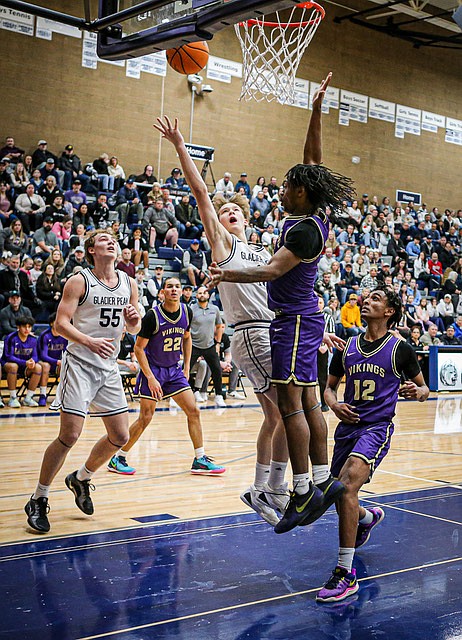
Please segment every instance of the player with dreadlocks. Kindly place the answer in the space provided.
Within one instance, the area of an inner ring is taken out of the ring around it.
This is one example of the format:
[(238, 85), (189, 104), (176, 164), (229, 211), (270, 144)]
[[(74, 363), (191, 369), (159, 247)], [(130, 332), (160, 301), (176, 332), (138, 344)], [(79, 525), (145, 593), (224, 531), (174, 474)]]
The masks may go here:
[[(342, 600), (359, 590), (353, 565), (355, 550), (367, 543), (373, 528), (383, 520), (385, 514), (381, 507), (375, 506), (366, 509), (359, 505), (358, 492), (364, 484), (370, 481), (373, 473), (388, 452), (394, 427), (393, 420), (398, 396), (421, 401), (426, 400), (429, 394), (415, 353), (410, 345), (390, 329), (399, 322), (402, 312), (402, 304), (398, 295), (384, 285), (374, 289), (363, 302), (361, 314), (367, 326), (365, 333), (349, 339), (343, 353), (335, 351), (331, 363), (324, 399), (340, 421), (335, 431), (335, 444), (331, 469), (346, 487), (337, 504), (339, 519), (339, 549), (337, 566), (317, 597), (319, 602), (333, 602)], [(346, 379), (343, 403), (337, 400), (337, 389), (344, 375)], [(400, 385), (401, 378), (407, 381)]]
[[(313, 102), (313, 109), (304, 147), (303, 164), (298, 164), (289, 170), (282, 203), (288, 215), (278, 239), (273, 257), (267, 264), (243, 270), (225, 270), (211, 266), (213, 286), (221, 282), (244, 282), (267, 281), (268, 306), (276, 314), (270, 328), (272, 364), (272, 382), (276, 385), (278, 406), (284, 423), (293, 473), (293, 490), (285, 514), (274, 529), (276, 533), (286, 532), (298, 525), (306, 525), (319, 518), (344, 490), (343, 485), (330, 475), (327, 451), (327, 427), (316, 394), (317, 366), (317, 352), (324, 336), (324, 318), (318, 307), (318, 300), (314, 290), (317, 273), (317, 264), (323, 251), (329, 229), (329, 220), (322, 209), (329, 205), (333, 211), (340, 209), (343, 199), (351, 199), (354, 193), (351, 180), (333, 172), (322, 165), (321, 99)], [(330, 73), (317, 91), (323, 96), (332, 78)], [(309, 475), (308, 455), (312, 461), (313, 483)]]

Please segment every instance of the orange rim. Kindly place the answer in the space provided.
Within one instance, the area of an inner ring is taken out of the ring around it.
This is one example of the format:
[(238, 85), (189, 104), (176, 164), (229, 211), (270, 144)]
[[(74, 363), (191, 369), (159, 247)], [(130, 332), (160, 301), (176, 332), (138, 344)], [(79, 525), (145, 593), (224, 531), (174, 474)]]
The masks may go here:
[[(315, 21), (292, 22), (288, 23), (281, 23), (277, 22), (254, 19), (250, 19), (240, 24), (246, 24), (250, 26), (256, 25), (260, 25), (270, 27), (295, 28), (304, 27), (309, 24)], [(296, 5), (297, 8), (304, 9), (315, 9), (321, 17), (321, 21), (325, 16), (325, 10), (320, 5), (315, 2), (303, 2)]]

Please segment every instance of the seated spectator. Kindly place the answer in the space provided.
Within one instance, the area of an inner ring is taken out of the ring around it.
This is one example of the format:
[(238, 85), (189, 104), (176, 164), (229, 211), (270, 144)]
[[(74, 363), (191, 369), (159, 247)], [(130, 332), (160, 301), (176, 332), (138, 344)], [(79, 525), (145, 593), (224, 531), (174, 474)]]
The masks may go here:
[(65, 216), (73, 216), (73, 205), (69, 202), (64, 202), (64, 196), (61, 194), (57, 194), (54, 199), (53, 204), (46, 208), (45, 216), (53, 218), (54, 223), (58, 222), (62, 222)]
[[(331, 228), (328, 233), (328, 236), (325, 247), (329, 247), (332, 249), (334, 257), (338, 258), (340, 253), (340, 246), (335, 236), (335, 231)], [(266, 222), (268, 222), (268, 216), (270, 216), (272, 212), (270, 212), (267, 217), (265, 221)], [(283, 227), (279, 227), (279, 231), (281, 228)]]
[(330, 283), (334, 286), (336, 295), (339, 299), (341, 305), (345, 304), (348, 293), (347, 287), (343, 286), (343, 280), (340, 269), (340, 263), (335, 260), (332, 264), (330, 275)]
[(175, 247), (178, 242), (178, 233), (177, 226), (179, 223), (173, 214), (164, 207), (164, 202), (162, 198), (158, 198), (154, 203), (146, 209), (143, 219), (143, 228), (144, 232), (149, 238), (149, 245), (151, 248), (168, 245)]
[(33, 260), (33, 265), (28, 274), (30, 285), (32, 290), (35, 297), (35, 290), (36, 282), (42, 273), (43, 259), (39, 257), (35, 257)]
[(5, 185), (7, 194), (11, 192), (13, 188), (13, 184), (10, 172), (7, 168), (7, 165), (9, 165), (8, 159), (2, 158), (0, 156), (0, 183), (4, 181)]
[(183, 273), (187, 273), (190, 282), (193, 287), (199, 286), (201, 284), (205, 281), (207, 277), (206, 273), (207, 267), (207, 263), (205, 253), (200, 248), (199, 240), (197, 238), (192, 240), (190, 246), (183, 254), (183, 267), (181, 271)]
[(72, 254), (70, 254), (66, 262), (63, 270), (61, 274), (61, 282), (62, 284), (73, 274), (75, 269), (80, 266), (81, 270), (90, 266), (85, 257), (85, 251), (83, 246), (77, 245)]
[(54, 267), (55, 275), (59, 277), (63, 271), (65, 262), (63, 256), (62, 252), (58, 249), (54, 249), (51, 254), (46, 260), (43, 264), (42, 271), (45, 271), (46, 267), (50, 264)]
[(0, 223), (4, 226), (8, 225), (11, 217), (15, 217), (14, 212), (12, 200), (11, 196), (8, 195), (7, 190), (7, 185), (5, 181), (0, 181)]
[(107, 194), (101, 193), (98, 197), (96, 202), (89, 206), (89, 212), (95, 228), (106, 228), (109, 223), (109, 219), (110, 209), (107, 200)]
[(454, 327), (455, 335), (455, 337), (462, 340), (462, 315), (458, 315), (455, 321), (452, 326)]
[(419, 323), (425, 331), (427, 329), (430, 323), (430, 316), (428, 308), (428, 302), (426, 297), (422, 297), (416, 307), (416, 317)]
[(38, 193), (42, 198), (46, 206), (52, 205), (57, 195), (63, 195), (63, 193), (58, 186), (56, 180), (53, 175), (49, 175), (44, 181), (41, 187), (39, 188)]
[(116, 265), (116, 269), (123, 271), (132, 278), (135, 278), (136, 271), (134, 263), (131, 260), (131, 256), (132, 254), (131, 249), (126, 247), (122, 249), (121, 259)]
[(114, 191), (114, 177), (109, 175), (108, 167), (109, 163), (109, 157), (107, 153), (102, 153), (99, 157), (93, 161), (93, 167), (97, 173), (98, 178), (100, 182), (101, 188), (104, 191)]
[(69, 250), (69, 243), (71, 235), (72, 229), (72, 221), (71, 217), (66, 215), (61, 222), (56, 222), (53, 224), (52, 231), (57, 236), (60, 249), (65, 259), (67, 257)]
[(406, 260), (404, 259), (399, 259), (396, 264), (393, 270), (391, 275), (392, 275), (394, 282), (397, 281), (401, 282), (405, 280), (405, 276), (407, 271)]
[(258, 193), (258, 192), (262, 190), (266, 183), (265, 177), (264, 176), (260, 176), (257, 180), (257, 181), (255, 185), (252, 189), (251, 197), (256, 197)]
[[(186, 181), (182, 176), (182, 172), (180, 168), (176, 167), (172, 169), (170, 176), (167, 179), (165, 183), (177, 189), (182, 189), (186, 185)], [(153, 182), (156, 182), (156, 179), (154, 178)]]
[(250, 234), (249, 235), (248, 239), (248, 243), (261, 246), (261, 238), (260, 234), (251, 227), (249, 227)]
[(32, 268), (33, 268), (33, 259), (28, 255), (24, 255), (22, 259), (20, 270), (26, 274), (30, 285), (32, 284), (32, 281), (30, 273)]
[(30, 174), (26, 171), (23, 161), (17, 163), (13, 173), (11, 177), (13, 183), (13, 187), (16, 195), (18, 195), (26, 192), (26, 188), (30, 181)]
[[(423, 351), (423, 345), (420, 340), (422, 333), (421, 329), (419, 325), (411, 326), (409, 337), (407, 339), (408, 344), (412, 347), (414, 351)], [(424, 356), (417, 354), (417, 357), (420, 363)]]
[(52, 264), (48, 264), (39, 278), (36, 283), (36, 295), (41, 303), (42, 311), (39, 320), (47, 322), (50, 314), (56, 312), (57, 307), (61, 298), (61, 285), (58, 277)]
[(365, 262), (365, 258), (361, 255), (356, 255), (353, 264), (353, 273), (359, 282), (361, 282), (363, 278), (369, 274), (369, 266)]
[(363, 277), (361, 281), (360, 292), (365, 288), (372, 290), (376, 288), (379, 282), (377, 277), (378, 269), (375, 264), (370, 264), (369, 274)]
[(0, 311), (0, 329), (1, 333), (0, 338), (2, 339), (7, 335), (15, 331), (17, 327), (17, 321), (19, 317), (27, 316), (27, 317), (31, 316), (31, 312), (29, 308), (22, 304), (22, 300), (18, 290), (12, 290), (7, 295), (8, 301), (8, 305)]
[(4, 251), (9, 251), (13, 255), (19, 255), (22, 261), (22, 257), (29, 252), (29, 237), (24, 233), (22, 224), (19, 219), (12, 219), (10, 227), (3, 229), (0, 233), (0, 254)]
[(420, 238), (418, 237), (414, 237), (412, 241), (408, 242), (406, 246), (406, 251), (410, 258), (413, 259), (417, 258), (421, 252), (420, 242)]
[(54, 157), (48, 157), (44, 166), (40, 170), (41, 177), (46, 183), (47, 177), (52, 177), (56, 180), (55, 184), (59, 185), (59, 175), (56, 167)]
[(67, 144), (60, 157), (59, 162), (60, 168), (65, 172), (64, 183), (64, 188), (67, 192), (75, 180), (79, 180), (81, 182), (84, 192), (90, 183), (90, 176), (86, 175), (83, 170), (81, 161), (78, 155), (74, 151), (73, 145)]
[(444, 345), (453, 346), (462, 346), (462, 339), (455, 337), (455, 331), (454, 324), (450, 324), (446, 329), (446, 333), (442, 335), (441, 340)]
[(410, 327), (414, 326), (418, 324), (417, 309), (414, 298), (415, 297), (411, 294), (407, 296), (407, 301), (404, 305), (404, 308), (408, 326)]
[(134, 375), (139, 371), (140, 367), (135, 357), (134, 348), (135, 342), (133, 337), (125, 331), (125, 327), (121, 337), (119, 352), (117, 358), (117, 362), (120, 373), (126, 373), (130, 372)]
[(181, 299), (180, 297), (180, 302), (189, 306), (190, 305), (194, 302), (193, 291), (193, 286), (187, 283), (183, 285)]
[(141, 227), (136, 227), (127, 241), (127, 246), (131, 251), (131, 259), (135, 267), (138, 267), (142, 259), (145, 270), (149, 269), (149, 244), (143, 236)]
[(163, 204), (164, 208), (174, 215), (175, 211), (175, 204), (171, 196), (170, 191), (169, 185), (162, 185), (161, 188), (161, 195), (163, 202)]
[(443, 295), (447, 293), (452, 297), (453, 303), (457, 304), (458, 297), (461, 292), (457, 285), (458, 274), (454, 271), (450, 271), (441, 289), (441, 292)]
[(395, 264), (399, 259), (407, 261), (408, 256), (406, 251), (405, 246), (401, 238), (401, 233), (399, 229), (394, 229), (393, 236), (388, 243), (386, 253), (386, 255), (393, 257), (393, 263)]
[(242, 174), (241, 172), (240, 178), (237, 182), (235, 186), (235, 191), (238, 192), (242, 188), (244, 191), (243, 195), (245, 195), (250, 201), (251, 197), (251, 189), (247, 179), (248, 178), (247, 173), (243, 172)]
[(113, 187), (116, 191), (120, 189), (124, 183), (126, 176), (124, 171), (122, 167), (118, 162), (118, 158), (116, 156), (112, 156), (109, 161), (108, 170), (109, 176), (114, 177), (114, 187)]
[(143, 215), (143, 208), (138, 191), (134, 186), (134, 180), (129, 177), (126, 181), (124, 186), (119, 189), (116, 195), (116, 210), (119, 216), (119, 221), (122, 225), (126, 225), (132, 216), (137, 223), (141, 222)]
[(87, 204), (87, 198), (86, 194), (82, 190), (82, 183), (80, 179), (75, 179), (72, 183), (72, 188), (64, 193), (65, 201), (72, 203), (73, 213), (74, 215), (77, 214), (82, 204)]
[(330, 272), (332, 265), (336, 260), (333, 254), (332, 248), (326, 246), (324, 253), (320, 259), (318, 263), (318, 274), (321, 278), (325, 272)]
[(40, 381), (40, 393), (38, 403), (39, 406), (46, 406), (47, 391), (49, 376), (50, 374), (59, 377), (61, 369), (62, 356), (67, 346), (68, 341), (57, 333), (54, 326), (55, 325), (56, 313), (51, 313), (48, 321), (50, 326), (46, 331), (41, 333), (38, 339), (38, 352), (39, 362), (42, 368), (42, 373)]
[(84, 249), (84, 245), (86, 237), (86, 230), (83, 224), (78, 224), (75, 228), (75, 233), (71, 234), (69, 241), (69, 248), (72, 253), (78, 245)]
[(41, 186), (42, 188), (43, 184), (45, 184), (41, 177), (40, 171), (38, 169), (34, 169), (36, 170), (33, 170), (30, 182), (34, 187), (34, 193), (38, 193)]
[[(38, 403), (33, 398), (41, 376), (42, 369), (38, 361), (37, 338), (30, 334), (35, 321), (31, 316), (19, 316), (16, 321), (17, 330), (7, 336), (4, 341), (4, 350), (0, 361), (3, 369), (7, 375), (7, 383), (10, 399), (7, 405), (11, 408), (18, 408), (22, 406), (17, 396), (17, 376), (28, 378), (28, 386), (23, 405), (30, 407), (37, 407)], [(4, 406), (2, 400), (0, 406)]]
[(350, 224), (347, 225), (347, 228), (338, 235), (337, 240), (339, 242), (341, 251), (343, 250), (343, 254), (347, 249), (355, 250), (357, 245), (357, 237), (354, 229), (354, 225)]
[(261, 242), (263, 246), (267, 249), (270, 254), (273, 254), (274, 250), (274, 246), (279, 235), (275, 233), (273, 224), (268, 224), (265, 228), (262, 234), (261, 238)]
[(14, 137), (8, 136), (5, 140), (5, 144), (0, 150), (0, 157), (7, 157), (11, 162), (15, 164), (23, 159), (24, 150), (15, 145)]
[(430, 259), (428, 261), (428, 266), (430, 273), (429, 290), (433, 290), (439, 288), (443, 275), (443, 268), (441, 263), (438, 258), (438, 254), (435, 252), (433, 252)]
[(353, 265), (350, 263), (346, 263), (341, 271), (341, 275), (340, 286), (347, 289), (347, 295), (359, 292), (359, 282), (358, 278), (354, 275), (353, 270)]
[(42, 224), (42, 227), (35, 231), (32, 237), (32, 246), (31, 251), (33, 256), (39, 256), (46, 259), (54, 249), (59, 249), (59, 244), (56, 235), (52, 232), (53, 220), (51, 217), (45, 217)]
[(139, 309), (141, 317), (144, 317), (146, 311), (150, 306), (148, 301), (147, 294), (147, 285), (146, 278), (148, 274), (148, 270), (143, 268), (142, 266), (138, 266), (136, 270), (135, 281), (137, 285), (138, 291)]
[(215, 194), (221, 194), (229, 196), (233, 194), (234, 190), (234, 186), (231, 180), (231, 173), (225, 172), (222, 178), (216, 183)]
[(455, 313), (451, 295), (447, 292), (437, 304), (437, 308), (439, 315), (443, 322), (445, 329), (454, 322)]
[(430, 305), (428, 305), (428, 311), (431, 323), (436, 324), (440, 333), (443, 333), (445, 329), (443, 321), (439, 314), (438, 305), (438, 300), (434, 297), (430, 297)]
[(147, 296), (148, 302), (151, 307), (155, 304), (158, 298), (159, 292), (163, 289), (164, 271), (164, 266), (157, 264), (159, 265), (155, 265), (154, 271), (154, 275), (148, 280), (147, 285)]
[[(244, 400), (245, 396), (236, 391), (237, 385), (239, 378), (239, 369), (236, 364), (232, 361), (230, 337), (223, 332), (219, 346), (220, 365), (222, 373), (228, 376), (228, 385), (227, 396), (237, 400)], [(211, 370), (204, 359), (198, 360), (198, 368), (196, 372), (195, 385), (200, 390), (195, 392), (195, 397), (197, 402), (207, 402), (208, 396), (207, 391), (211, 376)]]
[(270, 198), (272, 198), (278, 195), (280, 187), (277, 184), (277, 178), (274, 176), (270, 177), (270, 181), (267, 186), (268, 186), (268, 190)]
[[(250, 205), (251, 219), (258, 210), (261, 214), (262, 224), (271, 208), (271, 204), (265, 196), (263, 190), (258, 192), (257, 196), (250, 200)], [(263, 224), (262, 226), (259, 228), (263, 228)]]
[(144, 184), (152, 185), (157, 182), (157, 179), (153, 172), (153, 166), (148, 164), (144, 168), (143, 173), (135, 177), (135, 182), (139, 183)]
[(437, 336), (438, 331), (438, 327), (434, 324), (430, 324), (430, 325), (427, 331), (423, 333), (420, 340), (425, 351), (425, 347), (434, 346), (442, 344), (441, 340)]
[(33, 152), (32, 157), (32, 167), (40, 169), (44, 166), (48, 158), (53, 158), (56, 167), (58, 164), (58, 157), (52, 152), (48, 150), (47, 145), (47, 141), (40, 139), (37, 144), (37, 149)]
[(349, 295), (349, 299), (341, 309), (341, 322), (348, 337), (358, 335), (363, 330), (362, 325), (360, 311), (357, 303), (358, 301), (358, 296), (354, 293)]
[(6, 269), (0, 270), (0, 290), (1, 298), (0, 302), (2, 307), (3, 307), (9, 292), (13, 290), (18, 291), (26, 305), (32, 309), (34, 305), (34, 298), (32, 290), (29, 283), (29, 280), (26, 274), (20, 270), (21, 256), (18, 254), (10, 256), (8, 260)]
[(151, 191), (147, 194), (147, 198), (148, 206), (149, 206), (154, 203), (155, 200), (162, 197), (162, 190), (161, 186), (159, 182), (154, 182)]
[(175, 216), (179, 223), (178, 232), (179, 230), (179, 236), (189, 239), (194, 237), (199, 238), (203, 230), (203, 228), (197, 209), (190, 204), (190, 197), (186, 194), (181, 197), (180, 203), (175, 206)]
[(74, 227), (75, 227), (81, 224), (87, 229), (94, 226), (92, 217), (91, 216), (88, 204), (86, 203), (82, 203), (74, 214), (73, 219), (73, 223)]
[[(19, 195), (15, 203), (15, 209), (18, 217), (21, 221), (24, 228), (27, 234), (40, 228), (44, 216), (46, 211), (46, 203), (40, 194), (35, 193), (33, 184), (29, 184), (26, 189), (26, 193)], [(59, 190), (52, 189), (56, 195), (61, 195)]]
[(331, 296), (336, 295), (335, 286), (331, 282), (331, 272), (324, 272), (321, 278), (319, 278), (315, 284), (314, 288), (317, 293), (323, 298), (325, 304), (327, 305)]

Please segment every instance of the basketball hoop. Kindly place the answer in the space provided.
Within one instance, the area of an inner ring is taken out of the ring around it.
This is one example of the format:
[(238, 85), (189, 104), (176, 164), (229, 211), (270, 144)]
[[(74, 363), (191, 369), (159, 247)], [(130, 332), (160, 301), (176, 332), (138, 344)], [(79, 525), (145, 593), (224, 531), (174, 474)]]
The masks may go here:
[(276, 20), (266, 21), (264, 16), (260, 19), (251, 19), (235, 25), (235, 30), (241, 46), (243, 57), (243, 81), (240, 99), (272, 102), (275, 99), (284, 104), (295, 102), (295, 76), (301, 60), (325, 14), (324, 9), (315, 2), (303, 2), (292, 7), (288, 22), (282, 22), (279, 13), (275, 13)]

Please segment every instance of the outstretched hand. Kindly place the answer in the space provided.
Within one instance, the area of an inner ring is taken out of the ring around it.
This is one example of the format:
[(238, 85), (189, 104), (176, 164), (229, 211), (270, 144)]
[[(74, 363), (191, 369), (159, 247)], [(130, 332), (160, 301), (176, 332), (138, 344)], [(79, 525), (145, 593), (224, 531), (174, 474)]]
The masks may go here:
[(331, 351), (335, 348), (340, 351), (343, 351), (344, 347), (345, 347), (346, 343), (343, 339), (339, 338), (335, 333), (329, 333), (325, 332), (323, 338), (322, 343), (328, 347), (329, 351)]
[(184, 139), (178, 127), (178, 119), (175, 117), (173, 126), (172, 123), (168, 116), (164, 116), (164, 121), (159, 116), (157, 119), (157, 123), (152, 126), (157, 129), (162, 135), (166, 139), (172, 143), (175, 147), (180, 144), (184, 143)]
[(332, 71), (327, 76), (321, 83), (317, 90), (315, 91), (312, 102), (313, 109), (321, 107), (328, 85), (329, 86), (332, 76)]
[(224, 271), (220, 268), (218, 266), (216, 262), (212, 262), (209, 268), (209, 273), (210, 281), (207, 286), (208, 290), (210, 291), (216, 287), (224, 278)]

